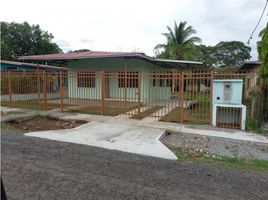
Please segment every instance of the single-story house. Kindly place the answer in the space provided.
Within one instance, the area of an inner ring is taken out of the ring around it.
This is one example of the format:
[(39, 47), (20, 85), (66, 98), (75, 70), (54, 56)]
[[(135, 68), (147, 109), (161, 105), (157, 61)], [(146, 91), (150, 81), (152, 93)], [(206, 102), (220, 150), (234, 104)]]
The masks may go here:
[[(68, 70), (68, 92), (69, 98), (101, 99), (101, 93), (102, 83), (101, 72), (104, 71), (107, 75), (105, 79), (105, 98), (117, 99), (124, 98), (126, 90), (129, 96), (137, 94), (138, 84), (142, 91), (140, 91), (141, 99), (160, 100), (171, 99), (173, 94), (176, 90), (176, 83), (167, 77), (156, 79), (145, 78), (138, 81), (138, 76), (146, 74), (169, 69), (173, 70), (186, 68), (189, 69), (200, 68), (204, 67), (203, 62), (198, 62), (182, 60), (176, 60), (158, 59), (147, 56), (143, 53), (123, 52), (85, 51), (87, 52), (77, 52), (57, 54), (23, 56), (19, 57), (19, 60), (26, 60), (34, 62), (44, 61), (67, 66)], [(83, 81), (85, 72), (90, 72), (90, 75)], [(131, 80), (125, 86), (125, 76)]]

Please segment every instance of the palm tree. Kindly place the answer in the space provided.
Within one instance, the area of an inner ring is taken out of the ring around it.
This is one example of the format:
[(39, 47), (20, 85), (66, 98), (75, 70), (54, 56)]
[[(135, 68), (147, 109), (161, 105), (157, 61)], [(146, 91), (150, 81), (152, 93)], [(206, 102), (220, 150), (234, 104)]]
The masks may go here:
[(175, 59), (184, 60), (182, 59), (194, 60), (196, 50), (195, 45), (195, 43), (201, 43), (201, 39), (199, 37), (191, 36), (196, 33), (192, 26), (186, 26), (187, 21), (181, 22), (180, 22), (178, 27), (176, 21), (174, 21), (175, 25), (173, 30), (168, 26), (167, 25), (168, 33), (163, 33), (167, 40), (168, 41), (164, 44), (159, 44), (154, 48), (156, 55), (156, 57), (163, 58)]

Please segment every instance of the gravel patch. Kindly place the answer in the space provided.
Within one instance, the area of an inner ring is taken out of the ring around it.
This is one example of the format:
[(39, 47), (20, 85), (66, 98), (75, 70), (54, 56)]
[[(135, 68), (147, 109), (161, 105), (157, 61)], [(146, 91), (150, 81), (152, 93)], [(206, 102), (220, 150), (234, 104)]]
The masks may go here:
[(217, 137), (205, 136), (198, 135), (192, 134), (187, 134), (179, 132), (167, 131), (165, 135), (160, 139), (164, 144), (170, 147), (174, 148), (193, 149), (193, 150), (202, 149), (213, 155), (225, 156), (232, 157), (241, 157), (257, 159), (263, 159), (268, 160), (268, 144), (246, 141), (230, 139)]

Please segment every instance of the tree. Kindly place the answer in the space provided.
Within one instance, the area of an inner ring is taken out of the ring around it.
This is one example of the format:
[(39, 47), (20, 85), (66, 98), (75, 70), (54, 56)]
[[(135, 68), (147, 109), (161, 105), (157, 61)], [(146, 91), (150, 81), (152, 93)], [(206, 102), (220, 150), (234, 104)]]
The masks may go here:
[(264, 79), (267, 85), (268, 83), (268, 22), (266, 26), (260, 33), (259, 36), (261, 37), (261, 41), (258, 44), (258, 48), (259, 58), (262, 62), (261, 70), (261, 74)]
[(91, 51), (88, 49), (79, 49), (77, 50), (71, 50), (67, 53), (83, 52)]
[(156, 56), (156, 57), (161, 58), (180, 59), (181, 60), (185, 59), (190, 60), (195, 60), (196, 51), (195, 44), (196, 43), (200, 43), (201, 39), (199, 37), (191, 36), (196, 33), (192, 26), (187, 26), (187, 22), (186, 21), (182, 22), (180, 22), (178, 26), (175, 20), (174, 22), (174, 30), (173, 30), (168, 26), (167, 25), (168, 33), (163, 33), (167, 40), (168, 41), (164, 44), (158, 44), (154, 49)]
[(57, 44), (52, 42), (53, 36), (52, 34), (42, 30), (39, 25), (34, 25), (30, 26), (27, 22), (19, 23), (12, 22), (12, 23), (5, 22), (1, 22), (1, 59), (6, 60), (15, 60), (19, 56), (38, 54), (62, 53), (62, 51)]
[(201, 45), (196, 47), (197, 51), (197, 53), (196, 60), (201, 61), (203, 62), (205, 66), (209, 67), (213, 67), (217, 61), (216, 62), (216, 57), (214, 56), (215, 48), (214, 46), (209, 46)]
[(250, 54), (251, 48), (247, 46), (245, 46), (243, 42), (237, 41), (229, 41), (225, 42), (223, 41), (214, 46), (206, 46), (202, 45), (198, 46), (199, 51), (198, 54), (197, 58), (205, 63), (205, 65), (209, 66), (218, 67), (224, 67), (237, 68), (241, 66), (244, 62), (244, 61), (249, 59), (251, 58)]

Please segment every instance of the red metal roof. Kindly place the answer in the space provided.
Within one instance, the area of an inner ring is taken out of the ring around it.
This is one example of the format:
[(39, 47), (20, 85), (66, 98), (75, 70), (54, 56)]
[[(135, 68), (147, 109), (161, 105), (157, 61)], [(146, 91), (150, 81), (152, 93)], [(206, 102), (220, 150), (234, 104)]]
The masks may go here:
[(25, 56), (21, 56), (20, 55), (19, 60), (62, 60), (75, 59), (90, 58), (94, 58), (113, 57), (118, 57), (137, 56), (145, 56), (145, 54), (143, 53), (124, 52), (116, 52), (98, 51), (88, 51), (84, 52), (75, 52), (67, 53), (55, 54), (37, 55)]

